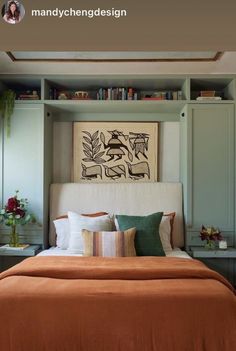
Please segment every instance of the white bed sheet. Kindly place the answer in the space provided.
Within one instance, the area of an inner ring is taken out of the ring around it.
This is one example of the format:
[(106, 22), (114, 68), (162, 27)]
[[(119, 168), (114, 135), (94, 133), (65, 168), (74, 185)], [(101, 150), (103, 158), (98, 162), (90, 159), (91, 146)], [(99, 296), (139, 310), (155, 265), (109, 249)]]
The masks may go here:
[[(37, 255), (40, 256), (83, 256), (80, 254), (73, 254), (68, 251), (69, 250), (64, 250), (57, 247), (51, 247), (51, 248), (42, 251)], [(191, 259), (191, 256), (188, 255), (187, 252), (183, 251), (178, 248), (176, 248), (171, 251), (166, 252), (166, 256), (169, 257), (177, 257)]]

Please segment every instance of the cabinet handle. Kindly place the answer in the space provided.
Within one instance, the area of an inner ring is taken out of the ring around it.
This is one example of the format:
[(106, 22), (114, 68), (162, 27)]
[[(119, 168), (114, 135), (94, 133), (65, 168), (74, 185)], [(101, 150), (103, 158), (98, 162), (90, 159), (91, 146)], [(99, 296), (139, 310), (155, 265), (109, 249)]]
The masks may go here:
[(185, 112), (181, 113), (181, 117), (185, 117), (185, 113), (183, 113)]

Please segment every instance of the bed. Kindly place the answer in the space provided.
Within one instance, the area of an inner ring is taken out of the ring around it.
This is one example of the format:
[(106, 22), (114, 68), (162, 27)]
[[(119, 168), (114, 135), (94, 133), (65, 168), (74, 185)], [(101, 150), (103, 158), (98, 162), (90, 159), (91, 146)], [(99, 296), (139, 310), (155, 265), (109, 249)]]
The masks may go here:
[(121, 184), (55, 184), (51, 186), (50, 207), (50, 244), (55, 247), (55, 232), (52, 221), (69, 210), (84, 213), (100, 211), (108, 211), (112, 213), (125, 213), (131, 215), (146, 215), (155, 211), (176, 212), (175, 224), (173, 230), (173, 244), (175, 249), (165, 257), (144, 256), (138, 257), (83, 257), (72, 255), (67, 255), (57, 248), (45, 251), (41, 256), (27, 259), (0, 275), (0, 301), (1, 307), (0, 330), (0, 350), (9, 351), (42, 351), (46, 350), (61, 351), (165, 351), (173, 350), (194, 351), (231, 351), (236, 349), (236, 300), (233, 287), (219, 274), (209, 269), (203, 264), (184, 255), (180, 249), (184, 245), (182, 207), (182, 186), (176, 183)]

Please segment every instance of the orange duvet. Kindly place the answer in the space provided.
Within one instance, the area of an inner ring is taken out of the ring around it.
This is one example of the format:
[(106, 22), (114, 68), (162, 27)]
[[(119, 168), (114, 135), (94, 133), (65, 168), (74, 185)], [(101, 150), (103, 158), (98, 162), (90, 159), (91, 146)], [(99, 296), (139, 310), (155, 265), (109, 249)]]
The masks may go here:
[(219, 351), (236, 351), (236, 300), (233, 289), (227, 281), (215, 272), (210, 270), (198, 261), (177, 258), (155, 257), (112, 258), (86, 257), (35, 257), (26, 260), (0, 275), (0, 351)]

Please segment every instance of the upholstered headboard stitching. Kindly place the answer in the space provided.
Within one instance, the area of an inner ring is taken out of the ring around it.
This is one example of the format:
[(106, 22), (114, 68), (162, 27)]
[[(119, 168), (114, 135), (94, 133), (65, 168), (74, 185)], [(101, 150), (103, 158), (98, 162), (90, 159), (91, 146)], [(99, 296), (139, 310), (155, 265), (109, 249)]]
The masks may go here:
[(173, 242), (175, 247), (182, 247), (184, 244), (182, 207), (182, 187), (181, 183), (152, 183), (102, 183), (98, 184), (94, 183), (90, 184), (84, 183), (51, 184), (50, 207), (50, 228), (49, 239), (50, 245), (55, 246), (55, 229), (52, 221), (57, 217), (66, 213), (70, 210), (79, 213), (91, 213), (100, 211), (104, 211), (115, 214), (140, 215), (145, 215), (159, 211), (170, 212), (176, 212), (173, 236)]

